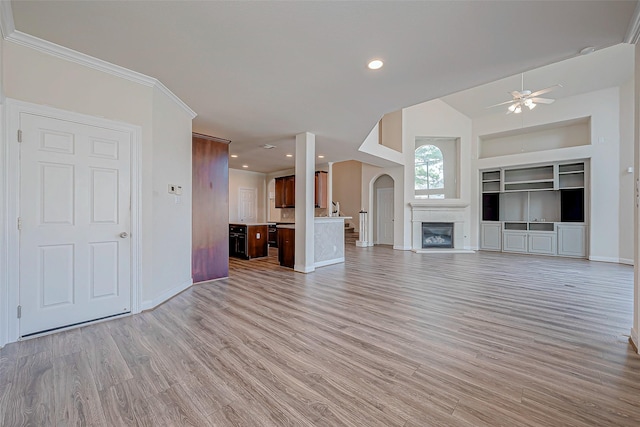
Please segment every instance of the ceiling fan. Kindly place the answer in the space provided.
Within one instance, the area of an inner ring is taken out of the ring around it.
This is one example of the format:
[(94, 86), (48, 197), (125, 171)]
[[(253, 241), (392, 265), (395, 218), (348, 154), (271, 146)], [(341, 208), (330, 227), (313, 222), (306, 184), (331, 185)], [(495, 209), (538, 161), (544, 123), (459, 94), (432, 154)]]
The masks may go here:
[(491, 108), (509, 104), (507, 114), (513, 113), (518, 114), (522, 112), (525, 106), (531, 110), (536, 107), (537, 104), (552, 104), (556, 99), (548, 98), (544, 98), (539, 96), (563, 86), (559, 84), (533, 92), (529, 90), (524, 90), (524, 76), (522, 73), (521, 80), (521, 91), (515, 91), (509, 92), (514, 99), (486, 107)]

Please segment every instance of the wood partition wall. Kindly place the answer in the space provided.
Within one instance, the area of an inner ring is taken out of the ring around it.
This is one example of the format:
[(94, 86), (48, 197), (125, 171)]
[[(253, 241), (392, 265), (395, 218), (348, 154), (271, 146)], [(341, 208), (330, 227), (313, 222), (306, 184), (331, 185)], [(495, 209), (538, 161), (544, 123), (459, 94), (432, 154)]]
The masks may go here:
[(229, 196), (228, 147), (229, 141), (194, 133), (192, 137), (192, 172), (193, 176), (192, 187), (193, 206), (192, 213), (192, 276), (194, 282), (200, 282), (228, 276), (229, 254), (228, 237), (229, 205)]

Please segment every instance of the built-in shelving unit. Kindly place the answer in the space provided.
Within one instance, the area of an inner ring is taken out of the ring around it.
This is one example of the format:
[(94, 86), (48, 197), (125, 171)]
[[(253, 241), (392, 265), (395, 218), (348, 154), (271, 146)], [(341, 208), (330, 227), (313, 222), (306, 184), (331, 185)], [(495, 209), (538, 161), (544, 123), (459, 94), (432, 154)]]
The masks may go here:
[(481, 171), (481, 220), (480, 249), (514, 252), (581, 257), (585, 257), (587, 236), (585, 192), (585, 177), (587, 162), (577, 161), (496, 169)]

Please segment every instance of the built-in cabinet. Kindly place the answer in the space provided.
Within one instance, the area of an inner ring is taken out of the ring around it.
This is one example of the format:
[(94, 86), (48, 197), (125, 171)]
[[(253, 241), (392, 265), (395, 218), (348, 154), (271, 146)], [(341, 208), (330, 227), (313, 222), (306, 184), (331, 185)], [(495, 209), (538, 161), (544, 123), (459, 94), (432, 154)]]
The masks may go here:
[(580, 257), (587, 257), (587, 225), (586, 220), (585, 177), (587, 162), (583, 161), (568, 162), (537, 165), (481, 171), (481, 203), (480, 248), (485, 250)]
[[(295, 208), (295, 175), (281, 177), (275, 178), (275, 208)], [(314, 188), (315, 192), (315, 198), (314, 203), (315, 207), (324, 209), (328, 207), (327, 198), (327, 191), (328, 185), (327, 172), (323, 171), (317, 171), (315, 174), (315, 184)]]

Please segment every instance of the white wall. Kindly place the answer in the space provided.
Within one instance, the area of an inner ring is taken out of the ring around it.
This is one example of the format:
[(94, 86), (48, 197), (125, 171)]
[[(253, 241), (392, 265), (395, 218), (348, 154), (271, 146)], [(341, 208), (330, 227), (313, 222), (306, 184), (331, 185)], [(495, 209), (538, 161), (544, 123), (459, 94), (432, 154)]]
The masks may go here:
[[(158, 89), (154, 89), (152, 109), (152, 156), (153, 170), (151, 184), (153, 189), (152, 206), (152, 226), (153, 250), (151, 263), (152, 285), (143, 287), (142, 300), (148, 301), (174, 288), (182, 288), (191, 284), (192, 216), (192, 158), (191, 119), (181, 110), (179, 106)], [(168, 184), (174, 184), (182, 187), (183, 193), (178, 197), (168, 193)], [(149, 216), (145, 215), (148, 205), (143, 205), (143, 228)], [(143, 240), (143, 254), (150, 249), (149, 245)]]
[[(415, 178), (414, 163), (415, 141), (417, 137), (440, 137), (459, 138), (459, 199), (448, 199), (448, 202), (458, 201), (462, 203), (470, 203), (471, 187), (471, 152), (472, 120), (440, 100), (434, 100), (403, 109), (403, 142), (405, 161), (403, 198), (405, 203), (402, 210), (403, 234), (403, 246), (410, 249), (412, 245), (411, 234), (411, 208), (407, 203), (417, 201), (414, 196)], [(465, 223), (473, 223), (470, 208), (465, 208)], [(464, 247), (470, 246), (470, 230), (465, 230)], [(437, 204), (442, 201), (434, 200), (417, 199), (421, 202)]]
[(256, 189), (257, 197), (257, 222), (266, 222), (266, 202), (268, 198), (268, 194), (266, 194), (266, 175), (263, 173), (233, 169), (229, 169), (229, 222), (240, 222), (238, 202), (239, 198), (239, 188), (251, 188)]
[[(640, 207), (636, 201), (634, 209), (634, 219), (633, 228), (634, 242), (634, 286), (633, 309), (634, 315), (630, 334), (637, 351), (640, 349)], [(636, 83), (634, 87), (634, 147), (635, 151), (634, 156), (634, 178), (636, 183), (640, 182), (640, 84)], [(634, 78), (636, 82), (640, 82), (640, 44), (635, 44)], [(638, 197), (638, 193), (635, 193), (634, 197)]]
[[(41, 104), (80, 113), (137, 125), (141, 127), (141, 221), (142, 225), (141, 282), (142, 304), (163, 294), (166, 290), (181, 286), (185, 280), (190, 280), (191, 246), (191, 118), (182, 110), (172, 107), (164, 94), (155, 93), (155, 88), (127, 80), (11, 42), (4, 42), (2, 56), (4, 90), (7, 97), (36, 104)], [(178, 206), (171, 202), (166, 193), (167, 183), (183, 184), (183, 204)], [(175, 274), (165, 275), (160, 274), (169, 264), (176, 266)]]
[(633, 79), (631, 79), (620, 87), (620, 153), (619, 157), (620, 183), (619, 228), (620, 241), (619, 242), (619, 255), (620, 261), (629, 264), (633, 264), (634, 252), (634, 238), (632, 233), (629, 233), (629, 227), (633, 225), (634, 205), (634, 173), (627, 172), (628, 167), (634, 167), (634, 145), (633, 141), (634, 135), (634, 84)]
[(616, 87), (567, 98), (559, 99), (553, 104), (541, 106), (523, 115), (507, 115), (499, 113), (473, 120), (473, 158), (477, 159), (478, 149), (477, 142), (480, 136), (533, 126), (587, 117), (591, 117), (591, 144), (558, 149), (488, 158), (473, 161), (471, 178), (472, 202), (472, 240), (476, 246), (478, 241), (479, 211), (479, 169), (587, 158), (591, 159), (590, 190), (590, 258), (596, 260), (618, 262), (620, 258), (620, 241), (618, 233), (611, 233), (612, 229), (632, 229), (633, 223), (620, 224), (620, 186), (622, 171), (620, 165), (620, 90)]

